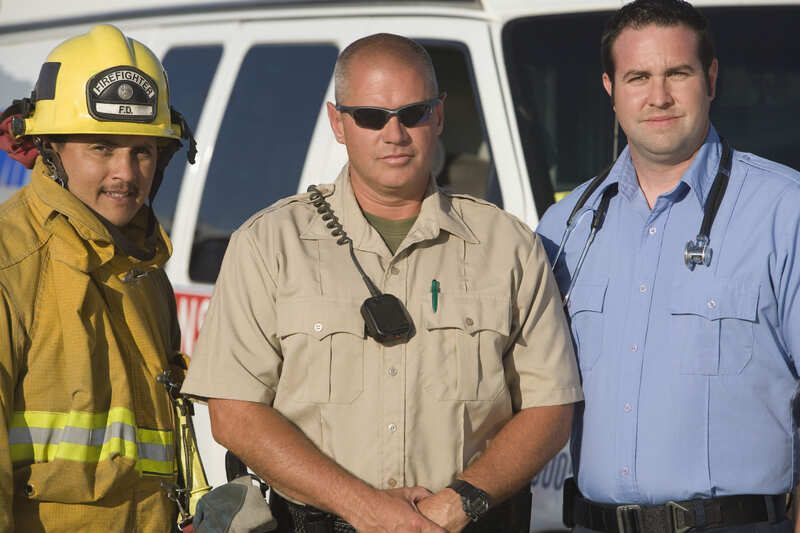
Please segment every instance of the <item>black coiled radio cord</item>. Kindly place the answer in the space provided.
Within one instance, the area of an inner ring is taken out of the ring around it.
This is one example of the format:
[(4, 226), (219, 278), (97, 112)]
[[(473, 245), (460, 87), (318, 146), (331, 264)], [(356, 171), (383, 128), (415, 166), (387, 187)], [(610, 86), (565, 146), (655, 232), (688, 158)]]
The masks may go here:
[(371, 295), (361, 306), (361, 313), (365, 323), (365, 331), (367, 335), (384, 344), (390, 344), (407, 341), (413, 333), (413, 324), (409, 315), (401, 301), (393, 295), (381, 293), (369, 277), (364, 271), (355, 255), (352, 240), (347, 235), (337, 217), (319, 189), (312, 184), (307, 191), (311, 193), (310, 201), (320, 215), (333, 236), (338, 238), (336, 242), (340, 245), (348, 245), (351, 258), (359, 272)]
[(311, 192), (310, 199), (317, 212), (322, 215), (322, 219), (327, 222), (326, 226), (330, 229), (333, 236), (338, 237), (337, 242), (338, 246), (348, 244), (350, 255), (354, 263), (372, 296), (380, 296), (381, 293), (369, 277), (364, 271), (355, 255), (352, 240), (346, 233), (330, 205), (325, 199), (321, 191), (314, 185), (310, 185), (306, 191)]

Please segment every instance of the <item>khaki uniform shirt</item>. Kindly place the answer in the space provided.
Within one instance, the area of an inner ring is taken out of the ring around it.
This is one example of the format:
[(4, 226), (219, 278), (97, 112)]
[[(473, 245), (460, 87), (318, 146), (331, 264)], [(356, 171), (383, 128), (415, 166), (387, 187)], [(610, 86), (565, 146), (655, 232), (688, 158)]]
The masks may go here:
[[(481, 453), (516, 411), (530, 407), (571, 403), (582, 399), (575, 359), (557, 288), (538, 237), (522, 222), (491, 204), (469, 197), (447, 194), (430, 185), (417, 220), (394, 256), (360, 211), (345, 168), (333, 185), (320, 186), (353, 243), (358, 261), (380, 290), (400, 298), (414, 322), (414, 336), (406, 343), (386, 347), (367, 337), (360, 307), (370, 295), (345, 246), (339, 244), (305, 194), (289, 197), (256, 214), (233, 234), (183, 390), (191, 395), (259, 402), (272, 406), (293, 422), (326, 454), (356, 476), (377, 488), (421, 485), (437, 492)], [(433, 310), (431, 282), (439, 280), (438, 310)]]

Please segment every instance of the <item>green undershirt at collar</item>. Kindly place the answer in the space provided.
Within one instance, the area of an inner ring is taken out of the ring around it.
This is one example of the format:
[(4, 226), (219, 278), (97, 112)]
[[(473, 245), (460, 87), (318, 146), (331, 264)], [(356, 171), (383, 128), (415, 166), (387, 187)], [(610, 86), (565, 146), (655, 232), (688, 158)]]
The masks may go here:
[(383, 218), (366, 212), (362, 210), (362, 212), (369, 223), (376, 229), (387, 245), (393, 255), (412, 227), (418, 216), (414, 216), (410, 218), (395, 220)]

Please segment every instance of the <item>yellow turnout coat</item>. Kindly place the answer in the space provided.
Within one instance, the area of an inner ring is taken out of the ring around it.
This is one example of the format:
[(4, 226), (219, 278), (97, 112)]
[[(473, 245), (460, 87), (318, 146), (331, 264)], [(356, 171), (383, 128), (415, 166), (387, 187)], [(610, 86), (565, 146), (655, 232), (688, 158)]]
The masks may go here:
[[(179, 350), (179, 336), (173, 292), (162, 268), (172, 249), (160, 225), (156, 257), (142, 262), (117, 249), (107, 229), (81, 201), (47, 177), (41, 159), (37, 161), (30, 183), (0, 207), (0, 532), (166, 532), (175, 525), (176, 509), (159, 484), (175, 480), (174, 415), (166, 389), (156, 380)], [(134, 242), (143, 243), (147, 215), (143, 208), (124, 231)]]

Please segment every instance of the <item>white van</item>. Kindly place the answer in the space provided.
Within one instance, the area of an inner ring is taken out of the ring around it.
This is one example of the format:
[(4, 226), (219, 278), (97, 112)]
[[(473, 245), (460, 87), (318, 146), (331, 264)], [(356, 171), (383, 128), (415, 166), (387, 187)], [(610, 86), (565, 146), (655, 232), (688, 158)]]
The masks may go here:
[[(339, 50), (358, 37), (377, 32), (401, 33), (426, 45), (435, 63), (441, 88), (448, 93), (438, 181), (447, 187), (489, 199), (535, 227), (541, 214), (559, 196), (605, 167), (626, 143), (600, 82), (599, 39), (607, 15), (624, 3), (620, 0), (331, 1), (279, 0), (136, 0), (69, 0), (0, 0), (0, 107), (30, 93), (44, 58), (56, 44), (101, 22), (111, 22), (152, 48), (163, 60), (171, 82), (172, 101), (194, 129), (200, 151), (195, 166), (183, 166), (180, 153), (168, 171), (154, 208), (170, 232), (175, 251), (166, 268), (176, 290), (185, 351), (192, 351), (230, 233), (256, 211), (284, 196), (305, 190), (309, 184), (332, 181), (347, 157), (329, 130), (324, 103), (333, 100), (332, 69)], [(735, 146), (800, 169), (800, 77), (799, 0), (717, 0), (696, 2), (710, 19), (717, 41), (721, 72), (712, 118), (718, 130)], [(561, 487), (573, 469), (565, 449), (534, 480), (534, 530), (561, 529)], [(225, 482), (223, 451), (210, 437), (206, 414), (199, 410), (201, 449), (213, 484)], [(28, 172), (0, 152), (0, 202), (28, 181)]]

